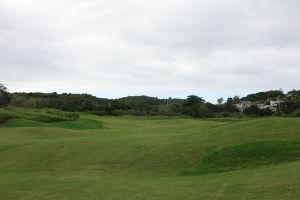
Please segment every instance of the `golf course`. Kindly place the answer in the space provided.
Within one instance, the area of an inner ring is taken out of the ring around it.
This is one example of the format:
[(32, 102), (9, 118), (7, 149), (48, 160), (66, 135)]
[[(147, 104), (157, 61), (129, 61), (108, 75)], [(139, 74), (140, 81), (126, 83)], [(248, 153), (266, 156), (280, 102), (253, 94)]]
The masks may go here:
[(300, 10), (300, 0), (231, 0), (227, 1), (213, 0), (153, 0), (149, 1), (133, 0), (0, 0), (0, 200), (300, 200)]
[(31, 200), (35, 199), (52, 200), (77, 200), (81, 199), (94, 200), (181, 200), (214, 199), (230, 200), (237, 199), (292, 200), (300, 198), (300, 118), (276, 117), (235, 119), (231, 118), (197, 119), (182, 116), (178, 117), (158, 116), (100, 116), (84, 113), (79, 113), (80, 117), (53, 122), (49, 122), (25, 115), (18, 115), (0, 124), (0, 200)]

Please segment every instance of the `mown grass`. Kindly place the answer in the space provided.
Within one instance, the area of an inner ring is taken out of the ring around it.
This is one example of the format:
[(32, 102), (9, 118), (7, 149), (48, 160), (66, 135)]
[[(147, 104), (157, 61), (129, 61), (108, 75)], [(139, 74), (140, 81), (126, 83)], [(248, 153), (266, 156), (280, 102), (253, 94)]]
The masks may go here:
[[(229, 121), (198, 120), (186, 118), (151, 118), (127, 116), (112, 117), (81, 114), (80, 120), (75, 121), (85, 120), (75, 129), (73, 124), (66, 125), (67, 122), (60, 122), (66, 127), (49, 127), (47, 123), (38, 123), (30, 121), (19, 121), (14, 119), (0, 125), (0, 199), (130, 199), (134, 200), (143, 199), (176, 199), (273, 199), (298, 199), (300, 195), (299, 189), (300, 179), (299, 143), (300, 137), (300, 119), (294, 118), (269, 118), (253, 120)], [(91, 121), (102, 125), (88, 130)], [(188, 175), (182, 172), (193, 172)]]

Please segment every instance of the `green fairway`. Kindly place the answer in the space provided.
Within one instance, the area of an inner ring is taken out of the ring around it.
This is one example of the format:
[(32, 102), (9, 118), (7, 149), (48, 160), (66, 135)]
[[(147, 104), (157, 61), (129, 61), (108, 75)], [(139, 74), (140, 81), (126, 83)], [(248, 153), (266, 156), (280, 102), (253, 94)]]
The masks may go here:
[(160, 200), (207, 199), (265, 199), (269, 200), (290, 199), (300, 199), (300, 118), (269, 118), (237, 120), (233, 119), (223, 120), (203, 120), (180, 117), (136, 117), (130, 116), (112, 117), (81, 114), (79, 120), (54, 122), (48, 123), (19, 118), (10, 119), (0, 125), (0, 200), (13, 199), (56, 199), (124, 200), (139, 200), (156, 199)]

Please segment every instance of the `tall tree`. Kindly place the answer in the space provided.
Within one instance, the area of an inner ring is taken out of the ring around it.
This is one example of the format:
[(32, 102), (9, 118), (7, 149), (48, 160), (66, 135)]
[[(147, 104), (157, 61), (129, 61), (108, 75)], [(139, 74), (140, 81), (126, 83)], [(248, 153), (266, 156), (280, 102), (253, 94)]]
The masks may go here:
[(217, 102), (218, 104), (222, 104), (224, 101), (224, 99), (222, 97), (218, 99)]
[(189, 95), (187, 98), (187, 100), (186, 105), (190, 106), (198, 103), (205, 103), (205, 100), (201, 97), (199, 97), (195, 95)]
[(8, 90), (3, 84), (0, 84), (0, 107), (5, 106), (7, 106), (10, 102), (10, 98)]

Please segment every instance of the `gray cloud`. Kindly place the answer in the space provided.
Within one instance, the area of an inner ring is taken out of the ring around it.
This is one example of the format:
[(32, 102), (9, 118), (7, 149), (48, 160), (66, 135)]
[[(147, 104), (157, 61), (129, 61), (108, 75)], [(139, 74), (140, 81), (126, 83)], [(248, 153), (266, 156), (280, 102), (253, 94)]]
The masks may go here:
[(0, 0), (0, 81), (4, 83), (13, 91), (30, 91), (87, 92), (98, 96), (117, 97), (126, 95), (143, 94), (166, 97), (171, 96), (183, 97), (190, 93), (196, 93), (211, 100), (220, 95), (226, 96), (268, 89), (286, 89), (299, 88), (300, 60), (299, 54), (300, 50), (300, 2), (296, 0), (230, 0), (226, 1), (182, 0), (154, 0), (150, 1), (126, 0), (99, 1), (93, 0), (47, 0), (43, 1), (31, 0)]

